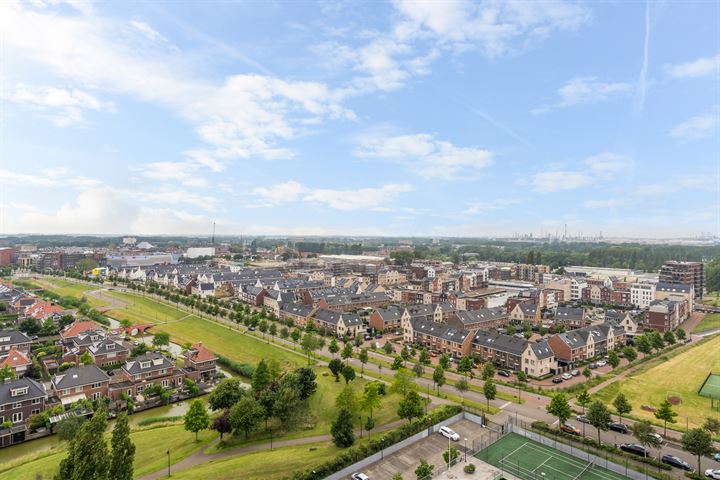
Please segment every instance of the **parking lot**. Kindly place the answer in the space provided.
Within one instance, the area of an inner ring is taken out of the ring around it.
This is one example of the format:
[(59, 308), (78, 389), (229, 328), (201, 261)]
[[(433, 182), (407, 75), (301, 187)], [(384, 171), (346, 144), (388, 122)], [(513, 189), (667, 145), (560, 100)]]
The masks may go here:
[[(396, 473), (402, 473), (404, 478), (414, 478), (414, 471), (422, 459), (426, 459), (430, 464), (434, 464), (438, 468), (445, 463), (441, 454), (448, 450), (448, 439), (437, 432), (433, 434), (367, 467), (362, 471), (372, 480), (389, 479)], [(473, 443), (479, 446), (479, 442), (489, 437), (490, 432), (479, 425), (468, 420), (462, 420), (448, 426), (460, 435), (460, 440), (452, 443), (458, 448), (463, 456), (466, 442), (468, 450), (473, 449)]]

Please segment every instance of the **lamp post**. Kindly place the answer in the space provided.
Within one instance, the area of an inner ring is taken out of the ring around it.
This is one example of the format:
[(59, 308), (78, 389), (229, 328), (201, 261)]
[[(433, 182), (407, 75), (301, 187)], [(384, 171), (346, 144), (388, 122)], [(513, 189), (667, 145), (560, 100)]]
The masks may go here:
[(170, 452), (169, 447), (166, 453), (167, 457), (168, 465), (167, 464), (168, 478), (170, 475)]
[(449, 436), (448, 439), (448, 470), (450, 469), (451, 453), (451, 449), (450, 451), (451, 445), (451, 440)]
[(465, 458), (465, 463), (467, 463), (467, 438), (464, 438), (464, 442)]
[(362, 419), (362, 415), (359, 415), (359, 419), (360, 429), (360, 438), (362, 438), (363, 430)]

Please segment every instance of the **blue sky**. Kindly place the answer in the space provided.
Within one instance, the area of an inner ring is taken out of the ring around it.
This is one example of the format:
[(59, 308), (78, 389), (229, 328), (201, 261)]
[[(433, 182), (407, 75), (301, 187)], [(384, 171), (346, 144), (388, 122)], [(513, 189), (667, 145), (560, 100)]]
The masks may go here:
[(569, 232), (640, 237), (690, 237), (705, 232), (719, 234), (720, 100), (720, 5), (716, 2), (420, 2), (404, 0), (393, 2), (111, 2), (37, 0), (0, 3), (3, 54), (0, 171), (0, 233), (208, 234), (216, 220), (218, 233), (475, 236), (557, 232), (567, 223)]

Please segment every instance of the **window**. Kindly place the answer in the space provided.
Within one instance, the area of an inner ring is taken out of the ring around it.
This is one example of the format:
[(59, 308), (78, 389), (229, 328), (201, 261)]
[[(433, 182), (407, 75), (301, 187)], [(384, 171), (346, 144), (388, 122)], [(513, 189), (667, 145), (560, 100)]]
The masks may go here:
[(33, 409), (31, 412), (32, 415), (36, 415), (40, 413), (41, 410), (39, 409)]
[(22, 402), (16, 402), (18, 403), (14, 403), (12, 407), (14, 409), (18, 409), (22, 408)]
[(41, 402), (41, 398), (34, 398), (36, 399), (32, 399), (32, 404), (35, 405), (40, 404)]
[(97, 392), (96, 392), (92, 394), (92, 400), (97, 400), (102, 397), (101, 393)]
[(13, 423), (17, 423), (22, 422), (23, 418), (23, 413), (21, 412), (15, 412), (17, 413), (13, 413), (12, 418)]
[(91, 386), (92, 390), (93, 389), (101, 388), (102, 383), (93, 383)]
[(169, 385), (169, 384), (168, 380), (162, 380), (162, 386), (167, 388)]
[(5, 410), (5, 406), (4, 405), (0, 405), (0, 412), (4, 411)]
[(20, 388), (16, 388), (11, 390), (11, 395), (12, 397), (24, 395), (28, 393), (28, 387), (24, 387)]

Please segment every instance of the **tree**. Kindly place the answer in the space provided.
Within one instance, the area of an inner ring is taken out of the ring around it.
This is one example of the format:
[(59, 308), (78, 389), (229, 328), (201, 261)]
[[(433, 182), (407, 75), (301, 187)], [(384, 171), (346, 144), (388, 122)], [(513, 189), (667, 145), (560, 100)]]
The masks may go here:
[(671, 330), (667, 330), (664, 334), (663, 337), (664, 341), (669, 345), (672, 345), (676, 343), (675, 335), (674, 334)]
[(592, 371), (588, 368), (586, 367), (582, 372), (583, 376), (587, 379), (589, 379), (592, 375)]
[(60, 439), (66, 441), (70, 441), (76, 437), (80, 428), (85, 421), (85, 417), (71, 416), (59, 421), (54, 429)]
[(352, 413), (348, 410), (344, 408), (340, 410), (336, 419), (331, 426), (331, 432), (334, 444), (340, 448), (347, 448), (353, 445), (355, 439), (353, 429), (353, 420)]
[(1, 369), (0, 370), (0, 381), (4, 381), (6, 379), (11, 379), (9, 380), (15, 379), (16, 375), (15, 376), (15, 371), (8, 365), (7, 364)]
[(225, 410), (222, 414), (216, 417), (213, 421), (211, 427), (214, 430), (220, 433), (220, 440), (222, 443), (224, 434), (232, 432), (232, 425), (230, 421), (230, 417), (229, 410)]
[(703, 424), (702, 428), (715, 435), (720, 434), (720, 421), (716, 418), (711, 417), (707, 417)]
[(337, 396), (335, 404), (338, 409), (344, 409), (348, 410), (354, 414), (360, 409), (360, 404), (357, 397), (355, 390), (352, 386), (346, 385), (340, 392)]
[(598, 401), (594, 401), (589, 407), (587, 412), (587, 416), (590, 423), (593, 426), (597, 429), (598, 437), (598, 444), (601, 444), (600, 433), (602, 431), (606, 431), (608, 427), (608, 424), (611, 420), (610, 412), (602, 402)]
[(383, 349), (386, 354), (389, 355), (394, 352), (394, 349), (391, 343), (389, 341), (384, 344)]
[(229, 412), (230, 423), (233, 431), (239, 432), (243, 432), (246, 438), (256, 429), (266, 414), (266, 410), (262, 406), (253, 396), (245, 396), (232, 407)]
[(328, 364), (329, 369), (334, 377), (336, 382), (339, 382), (339, 377), (342, 372), (344, 366), (341, 360), (337, 358), (333, 358)]
[(380, 406), (382, 400), (379, 389), (379, 385), (374, 382), (367, 385), (364, 391), (361, 401), (361, 410), (369, 413), (369, 417), (373, 419), (373, 411)]
[(306, 333), (303, 337), (301, 346), (304, 352), (306, 352), (308, 360), (308, 366), (311, 362), (311, 356), (319, 347), (319, 342), (317, 337), (312, 333)]
[(342, 369), (341, 373), (346, 383), (346, 385), (351, 381), (355, 379), (356, 375), (355, 376), (355, 371), (352, 366), (346, 364)]
[(346, 343), (343, 348), (341, 352), (341, 358), (346, 361), (345, 362), (347, 366), (348, 359), (353, 358), (353, 348), (352, 344), (348, 343)]
[(339, 347), (336, 339), (334, 337), (330, 342), (328, 349), (331, 354), (332, 354), (334, 359), (335, 355), (339, 352)]
[(167, 333), (163, 332), (159, 332), (154, 334), (153, 341), (153, 345), (157, 347), (166, 346), (170, 345), (170, 335)]
[(662, 336), (658, 331), (654, 330), (650, 332), (649, 333), (649, 337), (653, 348), (654, 348), (659, 351), (660, 350), (664, 347), (664, 341)]
[(133, 480), (134, 472), (133, 465), (135, 453), (135, 446), (131, 440), (127, 413), (122, 413), (116, 419), (111, 439), (112, 455), (110, 464), (109, 477), (114, 480)]
[(632, 427), (633, 436), (637, 439), (640, 444), (646, 447), (659, 448), (663, 442), (655, 434), (654, 428), (652, 426), (648, 421), (644, 420), (636, 422)]
[(632, 362), (637, 359), (637, 353), (635, 349), (632, 346), (628, 345), (623, 348), (622, 352), (625, 358), (630, 362)]
[(59, 472), (55, 475), (55, 480), (107, 480), (111, 459), (108, 451), (107, 444), (104, 440), (104, 433), (107, 427), (107, 417), (104, 409), (98, 409), (90, 420), (84, 422), (78, 431), (76, 436), (70, 443), (67, 457), (60, 462)]
[(272, 376), (266, 363), (264, 359), (259, 362), (253, 374), (251, 385), (254, 392), (258, 393), (265, 389), (273, 380)]
[(490, 362), (489, 362), (487, 363), (486, 363), (482, 371), (482, 376), (481, 374), (482, 379), (486, 381), (489, 379), (494, 378), (495, 373), (495, 369), (494, 365)]
[(421, 377), (424, 372), (424, 368), (422, 364), (418, 362), (413, 364), (413, 371), (418, 378)]
[(463, 379), (459, 379), (455, 384), (455, 388), (461, 393), (461, 404), (465, 405), (464, 404), (464, 393), (469, 390), (469, 385), (467, 381)]
[(675, 332), (675, 337), (680, 341), (684, 341), (686, 338), (686, 334), (685, 330), (681, 327), (682, 328), (678, 328)]
[(613, 406), (614, 406), (619, 417), (619, 423), (622, 423), (622, 416), (628, 413), (632, 410), (632, 405), (628, 401), (624, 394), (621, 391), (616, 397), (613, 402)]
[(611, 350), (608, 354), (608, 362), (612, 367), (614, 369), (618, 367), (620, 363), (620, 359), (617, 352), (615, 350)]
[(317, 389), (316, 375), (312, 368), (306, 367), (302, 367), (295, 370), (293, 374), (297, 378), (296, 385), (300, 399), (305, 400), (311, 397)]
[(446, 371), (450, 368), (451, 362), (451, 361), (450, 357), (446, 354), (441, 354), (439, 358), (439, 365)]
[(489, 401), (496, 399), (497, 390), (494, 382), (492, 379), (488, 379), (483, 386), (483, 393), (486, 398), (486, 403), (489, 411)]
[(433, 380), (437, 388), (438, 394), (440, 389), (445, 383), (445, 371), (441, 365), (437, 365), (433, 373)]
[(130, 354), (131, 358), (132, 358), (143, 355), (147, 353), (148, 349), (147, 345), (145, 343), (141, 343), (138, 345), (133, 347)]
[(546, 407), (546, 411), (550, 414), (558, 418), (560, 424), (564, 424), (570, 417), (572, 413), (567, 397), (564, 393), (557, 393), (552, 398), (550, 402)]
[(209, 427), (210, 421), (208, 413), (202, 401), (198, 399), (192, 401), (189, 409), (184, 418), (184, 426), (185, 430), (195, 433), (195, 441), (198, 442), (198, 432)]
[(358, 356), (359, 360), (361, 363), (361, 374), (365, 373), (364, 372), (364, 365), (368, 363), (369, 359), (369, 357), (367, 349), (363, 348), (364, 349), (361, 349)]
[(698, 464), (697, 472), (701, 472), (701, 458), (714, 452), (714, 447), (710, 433), (700, 428), (695, 428), (683, 434), (681, 441), (683, 450), (696, 455)]
[(468, 375), (472, 370), (473, 364), (472, 359), (468, 356), (463, 356), (460, 361), (457, 368), (458, 373), (462, 373), (466, 380)]
[(644, 334), (636, 337), (635, 343), (637, 350), (647, 355), (652, 352), (652, 345), (649, 338)]
[(659, 408), (654, 412), (654, 416), (658, 419), (664, 421), (664, 432), (663, 436), (667, 436), (667, 424), (668, 422), (672, 423), (676, 422), (675, 418), (678, 414), (674, 411), (670, 403), (666, 398), (661, 404)]
[(296, 344), (299, 340), (300, 339), (302, 334), (298, 328), (295, 328), (290, 334), (290, 336), (293, 342), (293, 344)]
[(587, 406), (591, 403), (591, 398), (587, 391), (588, 390), (584, 390), (576, 397), (576, 401), (583, 409), (583, 415), (585, 414), (585, 410)]
[(517, 376), (518, 382), (526, 382), (527, 380), (527, 374), (523, 371), (521, 370), (517, 372)]
[(404, 362), (401, 356), (396, 356), (390, 368), (393, 370), (397, 370), (404, 367)]
[(427, 349), (427, 348), (423, 347), (420, 352), (418, 360), (420, 364), (425, 366), (430, 365), (431, 361), (431, 358)]
[(208, 398), (208, 405), (213, 410), (222, 410), (230, 408), (242, 398), (244, 391), (241, 387), (240, 379), (235, 377), (231, 378), (227, 378), (218, 383), (214, 390), (210, 394)]
[(23, 332), (30, 336), (35, 335), (40, 332), (40, 327), (37, 321), (33, 318), (29, 318), (22, 321), (19, 326), (18, 329)]
[(407, 392), (403, 399), (399, 402), (397, 414), (400, 418), (407, 419), (411, 423), (413, 418), (418, 418), (422, 416), (424, 412), (424, 408), (422, 399), (416, 391), (412, 390)]
[(79, 356), (78, 360), (80, 364), (84, 365), (88, 365), (93, 363), (93, 359), (89, 352), (84, 352)]
[(398, 393), (403, 396), (407, 394), (408, 392), (417, 388), (417, 384), (415, 384), (413, 374), (412, 372), (405, 368), (399, 368), (393, 378), (393, 382), (390, 389), (394, 393)]
[(426, 459), (421, 459), (419, 464), (414, 473), (415, 473), (417, 480), (423, 480), (429, 477), (433, 474), (434, 466), (428, 463)]
[(266, 418), (273, 415), (279, 419), (283, 424), (289, 424), (298, 413), (300, 409), (300, 399), (297, 388), (293, 384), (293, 382), (282, 381), (274, 397), (274, 401), (272, 405), (272, 409), (264, 412), (264, 417)]

